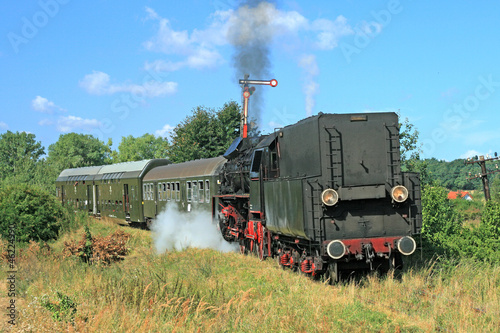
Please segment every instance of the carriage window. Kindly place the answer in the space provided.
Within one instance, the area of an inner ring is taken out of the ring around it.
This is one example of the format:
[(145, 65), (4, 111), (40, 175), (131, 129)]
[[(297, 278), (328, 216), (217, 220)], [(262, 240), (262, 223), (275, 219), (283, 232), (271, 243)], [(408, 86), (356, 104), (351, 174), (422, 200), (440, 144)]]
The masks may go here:
[(192, 200), (193, 202), (197, 202), (198, 200), (198, 196), (197, 183), (195, 180), (192, 184), (192, 197), (193, 195)]
[(204, 201), (204, 185), (203, 181), (199, 181), (198, 183), (199, 197), (199, 202), (203, 203)]
[(209, 180), (206, 180), (205, 183), (205, 199), (208, 204), (210, 201), (210, 188), (209, 184), (210, 186)]
[(171, 185), (170, 183), (166, 183), (166, 200), (170, 201), (171, 199)]
[(161, 183), (158, 183), (158, 194), (157, 192), (158, 199), (160, 202), (163, 198), (162, 189)]
[(192, 186), (191, 182), (186, 182), (187, 194), (187, 200), (188, 202), (191, 201), (192, 197)]

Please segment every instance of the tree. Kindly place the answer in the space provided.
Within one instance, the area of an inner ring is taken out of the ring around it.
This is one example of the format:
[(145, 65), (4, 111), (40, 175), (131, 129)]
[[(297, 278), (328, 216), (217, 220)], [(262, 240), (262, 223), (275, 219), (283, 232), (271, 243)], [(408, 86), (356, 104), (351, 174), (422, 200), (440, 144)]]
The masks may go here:
[(160, 137), (156, 137), (152, 134), (144, 134), (143, 136), (136, 138), (130, 135), (126, 137), (122, 137), (121, 141), (118, 147), (118, 151), (113, 151), (113, 163), (132, 161), (138, 161), (147, 159), (166, 158), (167, 156), (169, 145), (168, 139)]
[(22, 132), (15, 132), (8, 131), (5, 133), (0, 135), (0, 180), (4, 181), (8, 178), (19, 178), (21, 181), (30, 179), (33, 175), (37, 163), (45, 153), (44, 149), (41, 144), (35, 140), (35, 135), (30, 133)]
[(424, 185), (431, 183), (431, 175), (428, 170), (428, 165), (426, 161), (420, 159), (420, 155), (422, 152), (421, 146), (423, 145), (418, 143), (419, 135), (419, 131), (410, 123), (408, 118), (405, 118), (403, 123), (399, 123), (400, 131), (400, 158), (403, 171), (414, 172), (420, 173), (421, 184)]
[(60, 136), (57, 142), (49, 146), (47, 162), (54, 166), (58, 172), (68, 168), (75, 168), (89, 166), (94, 166), (108, 164), (111, 162), (111, 139), (109, 139), (107, 145), (103, 142), (91, 135), (87, 134), (68, 133)]
[(14, 233), (16, 237), (16, 241), (23, 242), (28, 242), (29, 240), (40, 241), (46, 241), (57, 238), (59, 231), (62, 226), (64, 216), (62, 207), (55, 197), (47, 192), (35, 186), (24, 184), (17, 184), (4, 187), (0, 191), (0, 235), (5, 239), (9, 239), (9, 234)]
[(422, 228), (422, 233), (423, 237), (436, 245), (442, 246), (446, 243), (449, 237), (457, 233), (461, 226), (458, 221), (459, 217), (447, 197), (448, 190), (439, 186), (427, 186), (422, 192), (422, 215), (423, 219)]
[(420, 160), (420, 155), (422, 152), (421, 147), (422, 145), (418, 143), (419, 131), (410, 123), (408, 118), (405, 118), (404, 122), (400, 124), (400, 143), (401, 163), (406, 164), (410, 160)]
[(228, 102), (218, 111), (199, 106), (192, 110), (192, 114), (179, 124), (173, 131), (172, 145), (169, 153), (169, 157), (172, 162), (177, 163), (197, 159), (214, 157), (223, 154), (235, 138), (239, 136), (240, 109), (236, 102)]

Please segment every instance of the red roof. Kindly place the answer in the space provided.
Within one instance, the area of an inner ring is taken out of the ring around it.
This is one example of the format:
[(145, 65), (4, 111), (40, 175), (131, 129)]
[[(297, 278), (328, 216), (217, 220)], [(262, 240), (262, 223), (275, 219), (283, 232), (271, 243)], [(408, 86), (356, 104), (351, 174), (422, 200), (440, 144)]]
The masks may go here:
[(472, 197), (472, 196), (469, 192), (465, 191), (450, 191), (448, 194), (448, 199), (457, 199), (460, 195), (460, 198), (463, 198), (468, 195), (471, 199)]

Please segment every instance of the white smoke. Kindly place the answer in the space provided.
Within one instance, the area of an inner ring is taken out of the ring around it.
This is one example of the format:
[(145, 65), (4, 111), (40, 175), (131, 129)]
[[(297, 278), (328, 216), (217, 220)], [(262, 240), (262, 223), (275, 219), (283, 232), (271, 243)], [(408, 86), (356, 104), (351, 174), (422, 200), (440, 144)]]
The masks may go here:
[(315, 78), (319, 73), (319, 69), (314, 55), (311, 54), (307, 55), (303, 55), (299, 61), (299, 65), (303, 70), (303, 91), (305, 95), (305, 102), (306, 112), (307, 116), (311, 116), (315, 105), (315, 95), (318, 93), (319, 85), (315, 80)]
[(221, 252), (234, 252), (238, 250), (236, 243), (232, 244), (224, 240), (216, 224), (212, 223), (212, 217), (209, 212), (203, 211), (182, 212), (178, 210), (176, 204), (168, 204), (166, 210), (159, 214), (152, 227), (152, 236), (154, 245), (157, 253), (162, 253), (173, 250), (182, 250), (190, 247), (195, 248), (209, 248), (217, 250)]

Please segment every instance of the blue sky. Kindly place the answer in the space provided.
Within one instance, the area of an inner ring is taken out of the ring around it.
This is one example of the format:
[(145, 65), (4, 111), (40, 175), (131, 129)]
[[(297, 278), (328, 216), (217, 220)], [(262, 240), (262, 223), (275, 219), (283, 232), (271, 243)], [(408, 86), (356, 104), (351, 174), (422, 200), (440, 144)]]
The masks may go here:
[(500, 43), (497, 36), (500, 31), (500, 3), (487, 1), (363, 1), (359, 0), (254, 2), (246, 8), (234, 0), (139, 1), (129, 2), (110, 0), (80, 2), (72, 0), (42, 0), (38, 1), (2, 1), (0, 5), (0, 133), (10, 130), (32, 132), (46, 149), (64, 133), (72, 132), (92, 134), (105, 142), (111, 137), (116, 148), (122, 136), (150, 133), (164, 136), (199, 105), (217, 109), (230, 100), (241, 102), (241, 90), (237, 81), (242, 72), (235, 65), (235, 56), (241, 48), (252, 51), (252, 45), (264, 45), (268, 62), (264, 69), (265, 77), (250, 76), (254, 79), (278, 79), (278, 87), (259, 86), (256, 93), (263, 99), (261, 110), (261, 129), (266, 132), (321, 112), (344, 113), (398, 111), (419, 129), (425, 156), (448, 160), (500, 150)]

